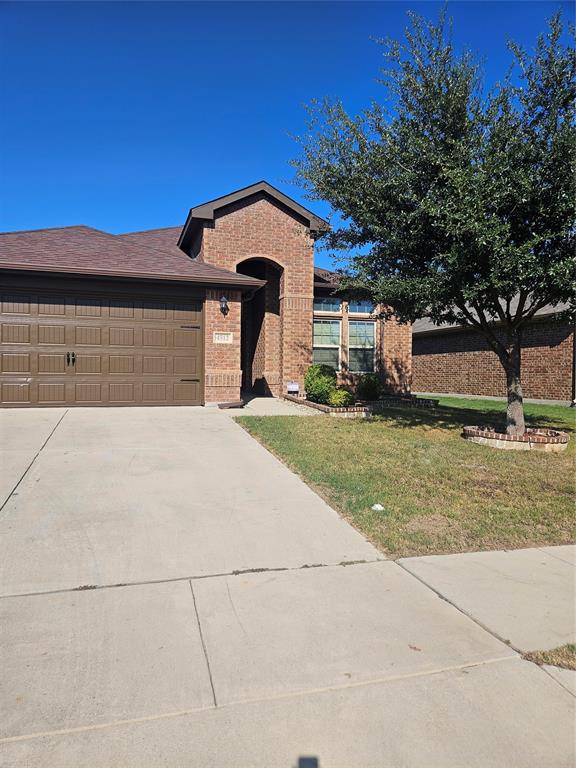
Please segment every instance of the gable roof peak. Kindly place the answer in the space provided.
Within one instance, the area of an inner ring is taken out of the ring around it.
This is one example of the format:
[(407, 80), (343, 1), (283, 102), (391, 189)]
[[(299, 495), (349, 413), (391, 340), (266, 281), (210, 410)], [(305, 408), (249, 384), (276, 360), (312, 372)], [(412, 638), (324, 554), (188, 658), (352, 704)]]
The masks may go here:
[(188, 248), (197, 232), (206, 221), (213, 221), (217, 211), (227, 206), (245, 199), (262, 192), (268, 197), (274, 200), (305, 220), (311, 232), (319, 235), (329, 230), (330, 226), (327, 221), (317, 216), (299, 203), (282, 192), (265, 180), (260, 181), (204, 203), (195, 207), (191, 208), (177, 245), (184, 250)]

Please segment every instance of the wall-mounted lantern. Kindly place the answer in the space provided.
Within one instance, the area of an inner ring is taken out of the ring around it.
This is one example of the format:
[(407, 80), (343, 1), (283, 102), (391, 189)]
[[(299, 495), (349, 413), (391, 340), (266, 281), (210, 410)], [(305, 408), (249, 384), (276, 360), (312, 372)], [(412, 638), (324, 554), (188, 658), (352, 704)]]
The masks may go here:
[(226, 296), (222, 295), (220, 298), (220, 309), (221, 313), (225, 316), (228, 314), (229, 310), (228, 300)]

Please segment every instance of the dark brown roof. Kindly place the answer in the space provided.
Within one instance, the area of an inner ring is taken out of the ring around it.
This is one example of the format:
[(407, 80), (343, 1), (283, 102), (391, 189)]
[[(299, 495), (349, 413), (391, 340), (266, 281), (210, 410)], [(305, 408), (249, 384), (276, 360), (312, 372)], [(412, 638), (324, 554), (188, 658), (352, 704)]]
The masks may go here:
[(314, 267), (314, 288), (328, 288), (333, 289), (337, 287), (341, 279), (340, 274), (336, 272), (317, 267)]
[(187, 281), (209, 285), (224, 285), (247, 288), (258, 287), (265, 284), (260, 280), (192, 260), (175, 246), (161, 244), (175, 235), (179, 228), (173, 228), (117, 236), (82, 225), (69, 227), (4, 233), (0, 233), (0, 268), (6, 269), (81, 274), (147, 279)]
[(328, 222), (314, 214), (306, 208), (265, 181), (261, 181), (190, 209), (188, 217), (183, 229), (178, 245), (187, 250), (192, 242), (198, 230), (205, 221), (213, 221), (217, 210), (257, 194), (262, 193), (279, 203), (297, 215), (306, 222), (312, 233), (319, 234), (326, 232), (331, 228)]

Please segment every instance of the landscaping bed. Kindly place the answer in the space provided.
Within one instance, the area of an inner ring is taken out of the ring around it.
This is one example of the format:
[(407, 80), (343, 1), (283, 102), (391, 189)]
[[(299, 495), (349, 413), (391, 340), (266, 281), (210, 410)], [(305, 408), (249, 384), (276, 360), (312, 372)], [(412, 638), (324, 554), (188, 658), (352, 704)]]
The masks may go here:
[[(461, 439), (462, 428), (471, 423), (490, 423), (504, 428), (506, 406), (504, 402), (442, 398), (436, 410), (389, 405), (384, 413), (361, 419), (311, 419), (295, 417), (241, 417), (238, 422), (294, 470), (326, 500), (384, 552), (393, 557), (412, 555), (564, 544), (574, 542), (575, 469), (575, 447), (572, 439), (565, 451), (556, 454), (489, 450)], [(574, 433), (576, 411), (565, 406), (525, 405), (528, 427)], [(371, 509), (380, 503), (382, 512)]]
[(388, 408), (396, 406), (420, 408), (436, 408), (439, 401), (435, 399), (412, 396), (394, 396), (384, 397), (378, 400), (366, 401), (360, 400), (349, 406), (337, 407), (285, 394), (283, 399), (302, 405), (314, 408), (335, 417), (352, 418), (367, 418)]

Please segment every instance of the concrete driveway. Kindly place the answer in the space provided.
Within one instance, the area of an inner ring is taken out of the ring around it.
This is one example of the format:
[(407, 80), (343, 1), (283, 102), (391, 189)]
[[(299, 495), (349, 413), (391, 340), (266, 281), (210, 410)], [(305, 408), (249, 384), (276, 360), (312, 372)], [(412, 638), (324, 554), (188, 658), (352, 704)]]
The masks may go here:
[[(364, 768), (380, 766), (572, 766), (573, 760), (572, 720), (575, 700), (568, 687), (525, 660), (501, 637), (505, 607), (477, 617), (475, 591), (447, 596), (446, 567), (426, 572), (428, 557), (390, 563), (297, 478), (234, 423), (229, 414), (209, 409), (149, 409), (0, 410), (0, 458), (2, 505), (0, 516), (0, 595), (1, 659), (0, 764), (22, 768), (117, 768), (278, 766)], [(567, 551), (535, 554), (554, 562), (554, 584), (561, 592), (550, 611), (548, 640), (565, 634), (573, 571)], [(534, 570), (529, 556), (523, 567)]]

